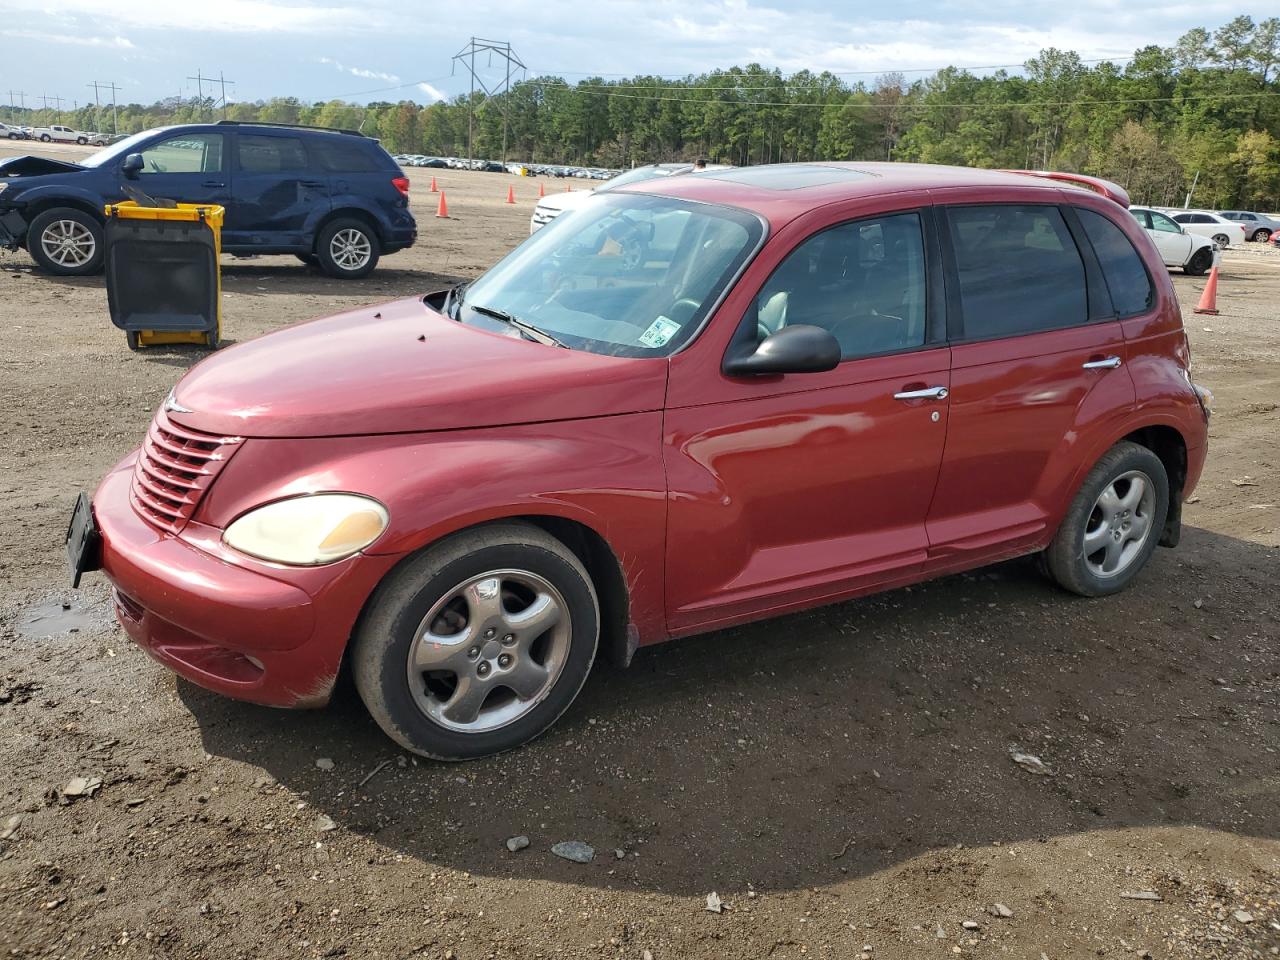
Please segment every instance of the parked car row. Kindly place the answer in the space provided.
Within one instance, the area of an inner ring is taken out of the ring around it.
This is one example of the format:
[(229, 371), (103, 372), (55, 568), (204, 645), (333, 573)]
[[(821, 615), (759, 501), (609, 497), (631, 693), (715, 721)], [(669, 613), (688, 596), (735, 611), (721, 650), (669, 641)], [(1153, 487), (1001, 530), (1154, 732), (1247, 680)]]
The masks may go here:
[(76, 131), (69, 127), (58, 126), (34, 128), (30, 126), (0, 123), (0, 139), (19, 140), (35, 140), (43, 142), (64, 142), (95, 146), (106, 146), (126, 138), (128, 134), (111, 134), (99, 132), (86, 132)]
[(1267, 240), (1273, 232), (1280, 230), (1280, 218), (1252, 211), (1191, 209), (1160, 207), (1152, 207), (1185, 227), (1188, 232), (1210, 238), (1220, 247), (1225, 248), (1234, 243), (1242, 243), (1247, 241), (1262, 242)]
[(620, 171), (604, 168), (593, 168), (512, 162), (504, 163), (495, 160), (401, 154), (392, 157), (403, 167), (417, 167), (458, 169), (491, 172), (506, 172), (519, 175), (546, 176), (568, 178), (607, 180), (617, 175)]

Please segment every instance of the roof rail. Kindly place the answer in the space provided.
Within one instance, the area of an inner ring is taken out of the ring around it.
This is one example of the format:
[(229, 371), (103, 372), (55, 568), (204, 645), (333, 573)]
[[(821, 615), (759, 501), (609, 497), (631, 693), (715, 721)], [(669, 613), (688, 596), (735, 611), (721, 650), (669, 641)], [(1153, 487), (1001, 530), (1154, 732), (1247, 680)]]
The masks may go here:
[(358, 131), (350, 129), (294, 123), (265, 121), (248, 121), (224, 119), (216, 121), (216, 125), (226, 125), (264, 127), (274, 127), (326, 131), (361, 137), (367, 136)]
[(1006, 170), (1004, 172), (1044, 178), (1064, 183), (1077, 188), (1085, 189), (1105, 197), (1127, 209), (1131, 203), (1129, 195), (1124, 188), (1113, 182), (1100, 178), (1080, 174), (1052, 171)]

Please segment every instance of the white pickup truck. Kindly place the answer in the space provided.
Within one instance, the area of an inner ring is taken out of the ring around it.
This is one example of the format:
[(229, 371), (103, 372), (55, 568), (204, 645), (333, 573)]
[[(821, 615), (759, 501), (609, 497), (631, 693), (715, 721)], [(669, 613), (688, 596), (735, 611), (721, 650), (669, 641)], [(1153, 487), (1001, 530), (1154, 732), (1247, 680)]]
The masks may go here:
[(53, 125), (45, 127), (37, 127), (34, 132), (33, 137), (43, 142), (59, 142), (85, 144), (89, 142), (90, 134), (78, 131), (66, 126), (58, 125)]

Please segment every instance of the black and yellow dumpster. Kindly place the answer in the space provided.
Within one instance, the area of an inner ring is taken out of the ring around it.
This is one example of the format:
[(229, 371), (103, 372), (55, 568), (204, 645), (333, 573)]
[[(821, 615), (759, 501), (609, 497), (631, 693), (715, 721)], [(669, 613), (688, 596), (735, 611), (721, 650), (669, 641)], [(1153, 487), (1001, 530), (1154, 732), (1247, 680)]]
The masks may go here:
[(216, 205), (182, 204), (149, 206), (129, 201), (106, 206), (105, 273), (111, 322), (125, 331), (131, 350), (153, 345), (194, 343), (217, 348), (221, 334), (220, 269), (220, 236), (225, 208)]

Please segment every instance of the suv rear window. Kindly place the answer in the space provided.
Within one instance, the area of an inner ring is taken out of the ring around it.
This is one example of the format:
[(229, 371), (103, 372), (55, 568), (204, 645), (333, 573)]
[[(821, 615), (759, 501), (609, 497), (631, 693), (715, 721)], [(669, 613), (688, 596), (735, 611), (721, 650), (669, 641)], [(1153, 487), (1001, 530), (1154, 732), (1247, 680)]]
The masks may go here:
[(241, 133), (238, 137), (238, 155), (240, 170), (247, 173), (273, 173), (289, 171), (305, 171), (307, 167), (307, 157), (301, 140), (295, 137), (261, 136)]
[(1124, 317), (1146, 312), (1154, 303), (1154, 288), (1139, 254), (1118, 226), (1102, 215), (1090, 210), (1075, 207), (1075, 212), (1091, 243), (1100, 265), (1117, 315)]
[(371, 144), (367, 144), (350, 137), (314, 137), (310, 143), (311, 154), (317, 166), (322, 170), (333, 173), (356, 173), (375, 172), (385, 167), (379, 161), (376, 149), (371, 148)]
[(964, 339), (977, 339), (1010, 336), (1082, 324), (1087, 320), (1086, 278), (1083, 262), (1060, 212), (1055, 206), (1027, 205), (947, 207), (947, 216), (958, 276)]

